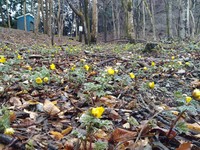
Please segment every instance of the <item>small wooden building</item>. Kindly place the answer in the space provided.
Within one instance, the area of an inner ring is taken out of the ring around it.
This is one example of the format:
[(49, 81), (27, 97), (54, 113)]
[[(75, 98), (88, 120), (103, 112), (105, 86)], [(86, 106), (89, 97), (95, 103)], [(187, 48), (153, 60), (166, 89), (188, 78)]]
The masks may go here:
[[(27, 31), (33, 31), (34, 29), (34, 16), (29, 13), (27, 13), (26, 16), (26, 21)], [(22, 16), (18, 16), (17, 19), (17, 29), (24, 30), (24, 15), (20, 15)]]

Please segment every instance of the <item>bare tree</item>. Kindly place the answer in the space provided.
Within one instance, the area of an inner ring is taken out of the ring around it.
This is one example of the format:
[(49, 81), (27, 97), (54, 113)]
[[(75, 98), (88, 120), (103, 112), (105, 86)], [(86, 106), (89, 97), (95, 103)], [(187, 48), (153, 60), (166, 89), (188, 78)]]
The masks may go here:
[(41, 4), (41, 0), (38, 0), (38, 5), (36, 18), (35, 23), (35, 27), (34, 32), (37, 33), (38, 33), (39, 26), (40, 22), (40, 12)]
[(10, 17), (10, 13), (8, 7), (8, 0), (6, 0), (6, 7), (8, 20), (8, 27), (11, 28)]
[(91, 42), (96, 43), (97, 39), (98, 27), (98, 11), (97, 4), (97, 0), (93, 0), (93, 5), (92, 9), (93, 7), (92, 16), (92, 27), (91, 38)]
[[(72, 5), (71, 0), (66, 0), (70, 7), (73, 11), (80, 19), (83, 25), (84, 31), (85, 42), (86, 44), (90, 44), (90, 34), (88, 29), (89, 25), (88, 27), (89, 24), (87, 22), (89, 21), (89, 17), (87, 20), (87, 17), (84, 17), (89, 15), (84, 15), (83, 12), (82, 12), (75, 8), (73, 4)], [(87, 2), (83, 4), (86, 5), (84, 11), (84, 13), (88, 13), (86, 12), (87, 10), (88, 5), (87, 0), (84, 0), (84, 2)]]

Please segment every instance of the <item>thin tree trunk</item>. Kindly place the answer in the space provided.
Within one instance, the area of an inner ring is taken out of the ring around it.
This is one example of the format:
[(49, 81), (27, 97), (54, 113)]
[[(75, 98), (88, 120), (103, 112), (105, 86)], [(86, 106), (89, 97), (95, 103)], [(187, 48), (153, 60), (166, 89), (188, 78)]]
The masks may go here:
[(147, 10), (149, 14), (152, 27), (153, 33), (153, 39), (156, 40), (155, 26), (154, 12), (153, 3), (152, 5), (152, 0), (150, 0), (151, 4), (151, 10), (150, 10), (148, 5), (146, 1), (147, 0), (143, 0)]
[(165, 2), (166, 16), (166, 31), (168, 39), (171, 38), (172, 38), (173, 34), (172, 36), (172, 1), (170, 0), (166, 0), (163, 2)]
[(145, 4), (144, 0), (142, 5), (143, 17), (143, 38), (146, 39), (146, 18), (145, 15), (146, 17), (145, 12)]
[(191, 27), (192, 30), (191, 35), (194, 40), (195, 31), (196, 27), (195, 19), (192, 11), (190, 11), (191, 18), (192, 22), (192, 29)]
[(92, 21), (92, 29), (91, 38), (91, 42), (96, 43), (97, 39), (98, 27), (98, 13), (97, 4), (97, 0), (93, 0), (93, 6)]
[(71, 3), (70, 0), (66, 0), (70, 7), (77, 16), (79, 16), (80, 19), (83, 25), (84, 30), (85, 44), (89, 44), (88, 33), (88, 31), (86, 21), (84, 16), (82, 12), (77, 10)]
[(190, 0), (185, 0), (185, 3), (186, 7), (185, 5), (186, 9), (186, 37), (189, 38), (190, 36)]
[(45, 12), (45, 31), (44, 31), (47, 35), (49, 28), (48, 24), (49, 20), (48, 22), (49, 17), (48, 13), (49, 9), (49, 5), (47, 4), (49, 4), (49, 0), (45, 0), (45, 9), (46, 7)]
[(133, 5), (132, 0), (128, 0), (127, 6), (126, 10), (127, 8), (128, 22), (128, 37), (131, 39), (135, 38), (134, 37), (134, 33), (135, 35), (134, 30), (133, 16), (134, 18), (133, 11)]
[(5, 20), (5, 18), (2, 11), (2, 5), (0, 5), (0, 12), (2, 20), (2, 25), (5, 26), (6, 25)]
[(149, 0), (151, 1), (151, 12), (152, 16), (151, 19), (153, 31), (153, 38), (156, 42), (156, 36), (155, 25), (155, 21), (154, 8), (154, 4), (153, 0)]
[(117, 4), (117, 10), (116, 14), (117, 18), (117, 37), (119, 40), (121, 31), (120, 16), (120, 13), (119, 4)]
[(10, 13), (8, 7), (8, 0), (6, 0), (6, 7), (7, 13), (8, 23), (8, 27), (11, 28), (10, 19)]
[(46, 23), (45, 25), (46, 21), (45, 23), (44, 9), (44, 4), (43, 0), (41, 0), (41, 11), (42, 17), (43, 27), (43, 31), (45, 34), (46, 30)]
[(106, 10), (106, 5), (104, 0), (103, 5), (103, 12), (104, 10), (103, 17), (103, 26), (104, 38), (104, 42), (107, 42), (107, 23)]
[(24, 30), (27, 31), (27, 27), (26, 14), (26, 0), (24, 0), (23, 4), (23, 8), (24, 12), (23, 11), (24, 15)]
[(117, 35), (116, 22), (116, 14), (114, 6), (115, 1), (113, 0), (112, 1), (112, 15), (113, 29), (113, 33), (114, 39), (117, 39)]
[(86, 35), (88, 40), (88, 44), (90, 44), (91, 38), (90, 32), (90, 28), (89, 15), (88, 7), (89, 5), (89, 1), (88, 0), (84, 0), (84, 11), (85, 19), (87, 30), (87, 34)]
[(35, 31), (34, 29), (35, 33), (38, 33), (38, 30), (40, 22), (40, 10), (41, 4), (41, 0), (38, 0), (38, 4), (37, 13), (35, 25)]
[(51, 36), (52, 36), (52, 19), (53, 5), (53, 0), (49, 0), (49, 8), (48, 21), (48, 29), (49, 27), (48, 31), (48, 35)]

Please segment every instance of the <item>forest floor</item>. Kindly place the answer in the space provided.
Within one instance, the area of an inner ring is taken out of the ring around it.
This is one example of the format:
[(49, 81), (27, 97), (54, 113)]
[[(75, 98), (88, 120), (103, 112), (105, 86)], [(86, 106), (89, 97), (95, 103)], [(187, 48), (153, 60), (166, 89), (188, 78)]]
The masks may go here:
[(93, 150), (102, 150), (106, 149), (113, 150), (123, 150), (127, 149), (136, 150), (175, 150), (187, 150), (191, 149), (198, 150), (200, 145), (200, 43), (190, 42), (182, 42), (160, 43), (152, 50), (144, 53), (145, 43), (131, 44), (100, 44), (89, 46), (64, 38), (59, 42), (55, 38), (56, 46), (50, 46), (50, 37), (43, 35), (37, 35), (17, 30), (9, 30), (4, 28), (0, 28), (0, 141), (0, 149), (23, 150), (47, 149), (50, 150)]

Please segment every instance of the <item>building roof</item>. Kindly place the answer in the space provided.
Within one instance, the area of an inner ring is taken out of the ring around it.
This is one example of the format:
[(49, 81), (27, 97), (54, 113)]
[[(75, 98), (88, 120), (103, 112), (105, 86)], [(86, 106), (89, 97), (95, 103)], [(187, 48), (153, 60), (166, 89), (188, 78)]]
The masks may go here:
[[(32, 14), (28, 13), (27, 12), (26, 16), (30, 16), (34, 18), (34, 16)], [(23, 15), (16, 17), (16, 19), (18, 19), (24, 17), (24, 15)]]

